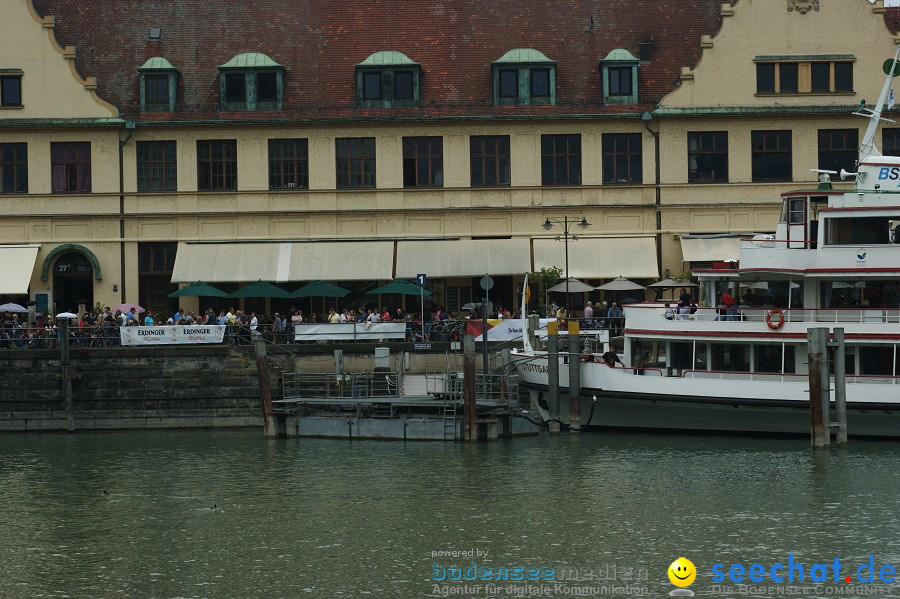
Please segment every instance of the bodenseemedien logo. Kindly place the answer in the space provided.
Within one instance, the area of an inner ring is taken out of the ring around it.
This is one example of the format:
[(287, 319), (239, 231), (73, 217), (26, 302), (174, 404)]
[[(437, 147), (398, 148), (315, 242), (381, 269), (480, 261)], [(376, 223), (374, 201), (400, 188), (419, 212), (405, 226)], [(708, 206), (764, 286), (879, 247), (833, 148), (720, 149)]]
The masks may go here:
[(696, 568), (692, 562), (684, 557), (678, 557), (669, 567), (667, 571), (668, 576), (671, 583), (679, 588), (669, 592), (670, 596), (693, 597), (694, 593), (690, 589), (686, 588), (692, 584), (696, 578), (697, 572)]

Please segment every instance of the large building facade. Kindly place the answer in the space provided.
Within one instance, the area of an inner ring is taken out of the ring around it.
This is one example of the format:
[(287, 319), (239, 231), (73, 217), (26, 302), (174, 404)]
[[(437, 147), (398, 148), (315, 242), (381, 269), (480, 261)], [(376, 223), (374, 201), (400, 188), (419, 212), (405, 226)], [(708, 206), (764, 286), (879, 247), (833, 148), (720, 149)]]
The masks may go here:
[[(386, 280), (427, 274), (437, 302), (454, 311), (480, 294), (478, 279), (487, 272), (495, 278), (494, 301), (512, 303), (526, 273), (553, 265), (594, 283), (620, 276), (646, 281), (735, 257), (741, 234), (773, 231), (781, 210), (780, 193), (815, 182), (814, 168), (852, 171), (864, 120), (850, 114), (865, 99), (874, 102), (883, 80), (882, 64), (896, 49), (895, 15), (869, 0), (671, 0), (623, 3), (610, 0), (504, 3), (375, 1), (362, 4), (273, 0), (248, 3), (109, 1), (80, 4), (55, 0), (0, 0), (0, 278), (0, 300), (33, 301), (40, 312), (128, 301), (163, 310), (177, 284), (201, 280), (232, 289), (261, 278), (290, 289), (317, 278), (344, 283), (360, 293)], [(900, 130), (887, 123), (880, 138), (888, 151), (900, 150)]]

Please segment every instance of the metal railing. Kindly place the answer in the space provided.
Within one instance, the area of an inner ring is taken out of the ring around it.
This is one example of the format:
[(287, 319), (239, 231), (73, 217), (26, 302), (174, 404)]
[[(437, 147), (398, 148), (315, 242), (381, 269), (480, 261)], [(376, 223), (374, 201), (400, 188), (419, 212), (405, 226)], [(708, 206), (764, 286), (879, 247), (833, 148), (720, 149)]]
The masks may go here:
[[(900, 309), (890, 308), (778, 308), (783, 314), (786, 323), (900, 323)], [(672, 318), (668, 318), (666, 308), (655, 306), (632, 306), (629, 310), (644, 309), (654, 309), (660, 319), (683, 321), (696, 321), (711, 322), (715, 321), (736, 322), (765, 322), (766, 317), (775, 307), (736, 307), (730, 314), (724, 308), (704, 307), (699, 308), (693, 313), (681, 314), (675, 313), (671, 314)]]
[[(690, 370), (685, 370), (682, 374), (682, 378), (699, 379), (746, 381), (789, 382), (803, 382), (809, 379), (807, 374), (785, 373), (765, 373), (753, 372)], [(900, 385), (900, 376), (884, 375), (846, 375), (847, 384), (860, 384), (858, 383)]]

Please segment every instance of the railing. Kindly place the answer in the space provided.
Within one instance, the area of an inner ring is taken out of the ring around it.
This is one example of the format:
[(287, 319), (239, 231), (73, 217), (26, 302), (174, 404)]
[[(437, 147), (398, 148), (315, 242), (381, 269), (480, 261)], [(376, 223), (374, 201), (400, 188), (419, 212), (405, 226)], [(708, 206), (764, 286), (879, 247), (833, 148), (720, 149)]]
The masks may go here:
[[(778, 308), (784, 316), (784, 323), (900, 323), (900, 309), (890, 308)], [(633, 305), (628, 307), (629, 310), (644, 309), (656, 310), (659, 319), (678, 321), (689, 321), (712, 322), (716, 321), (735, 322), (755, 322), (764, 323), (767, 315), (775, 308), (769, 307), (738, 307), (729, 312), (725, 308), (700, 307), (693, 313), (671, 313), (672, 318), (667, 317), (666, 307)], [(769, 318), (776, 323), (781, 317), (774, 315)]]

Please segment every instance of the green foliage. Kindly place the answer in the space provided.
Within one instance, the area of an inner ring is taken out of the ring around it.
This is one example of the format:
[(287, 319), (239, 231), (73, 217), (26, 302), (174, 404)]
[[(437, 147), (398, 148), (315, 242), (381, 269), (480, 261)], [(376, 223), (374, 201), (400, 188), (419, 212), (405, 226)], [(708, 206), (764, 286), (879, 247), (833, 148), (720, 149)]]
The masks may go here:
[(545, 267), (538, 271), (529, 274), (529, 280), (538, 282), (539, 284), (544, 286), (544, 288), (551, 287), (560, 281), (563, 272), (562, 268), (554, 267)]

